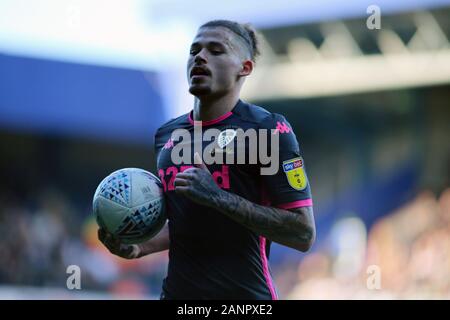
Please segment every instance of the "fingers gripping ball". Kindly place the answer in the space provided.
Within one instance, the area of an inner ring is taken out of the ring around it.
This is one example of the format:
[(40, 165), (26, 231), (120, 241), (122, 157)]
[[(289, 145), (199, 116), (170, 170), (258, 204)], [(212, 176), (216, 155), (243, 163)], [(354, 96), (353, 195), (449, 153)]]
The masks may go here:
[(123, 244), (120, 240), (116, 238), (111, 234), (99, 227), (98, 232), (98, 238), (112, 254), (119, 256), (126, 259), (134, 259), (139, 257), (141, 253), (141, 248), (140, 250), (139, 244)]
[(154, 175), (144, 170), (136, 168), (126, 168), (115, 171), (102, 180), (97, 189), (94, 195), (93, 202), (93, 211), (100, 228), (111, 234), (123, 244), (135, 244), (143, 242), (155, 236), (163, 227), (167, 218), (165, 208), (162, 185), (160, 180)]

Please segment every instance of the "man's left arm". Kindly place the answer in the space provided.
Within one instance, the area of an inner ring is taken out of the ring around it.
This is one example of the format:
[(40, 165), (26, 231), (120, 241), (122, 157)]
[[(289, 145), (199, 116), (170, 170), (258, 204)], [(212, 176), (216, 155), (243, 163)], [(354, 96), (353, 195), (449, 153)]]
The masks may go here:
[(262, 235), (268, 239), (278, 243), (304, 252), (309, 250), (315, 239), (315, 226), (312, 206), (302, 207), (288, 210), (259, 205), (245, 199), (237, 195), (221, 190), (221, 192), (211, 198), (215, 208), (235, 221), (243, 225), (258, 234)]
[(239, 196), (220, 189), (214, 181), (206, 166), (201, 161), (200, 156), (196, 154), (196, 161), (198, 164), (196, 168), (191, 168), (177, 175), (174, 182), (175, 186), (175, 191), (183, 195), (200, 204), (214, 208), (227, 216), (233, 220), (243, 225), (254, 232), (265, 237), (270, 240), (304, 252), (308, 250), (312, 245), (315, 239), (315, 226), (312, 207), (302, 207), (288, 210), (264, 206), (256, 204)]

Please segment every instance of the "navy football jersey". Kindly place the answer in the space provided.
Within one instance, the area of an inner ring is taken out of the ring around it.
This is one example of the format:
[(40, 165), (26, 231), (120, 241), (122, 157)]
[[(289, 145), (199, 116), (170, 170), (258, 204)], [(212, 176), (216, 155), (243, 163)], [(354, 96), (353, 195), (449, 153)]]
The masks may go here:
[[(216, 210), (196, 203), (181, 195), (175, 193), (174, 181), (176, 174), (192, 167), (194, 150), (193, 144), (189, 163), (173, 163), (171, 153), (179, 143), (194, 143), (194, 124), (192, 111), (170, 121), (158, 129), (155, 138), (155, 153), (157, 157), (157, 171), (163, 185), (167, 207), (170, 242), (168, 273), (163, 283), (161, 299), (277, 299), (277, 294), (272, 279), (268, 261), (270, 250), (270, 241), (232, 220)], [(275, 174), (261, 175), (261, 168), (270, 166), (258, 160), (249, 164), (250, 155), (246, 155), (246, 163), (237, 164), (235, 155), (233, 163), (211, 164), (207, 166), (217, 184), (223, 189), (258, 204), (286, 209), (308, 206), (312, 206), (311, 193), (300, 148), (292, 128), (283, 116), (269, 112), (262, 108), (239, 100), (233, 110), (214, 120), (202, 122), (202, 131), (213, 128), (222, 133), (210, 152), (223, 152), (225, 160), (226, 153), (249, 152), (249, 143), (242, 148), (227, 148), (234, 142), (232, 133), (239, 129), (270, 130), (265, 139), (269, 140), (277, 134), (279, 142), (279, 163)], [(175, 139), (173, 134), (176, 129), (183, 129), (191, 134), (192, 140)], [(203, 149), (211, 145), (212, 141), (201, 141), (200, 145)], [(268, 152), (272, 152), (269, 142)]]

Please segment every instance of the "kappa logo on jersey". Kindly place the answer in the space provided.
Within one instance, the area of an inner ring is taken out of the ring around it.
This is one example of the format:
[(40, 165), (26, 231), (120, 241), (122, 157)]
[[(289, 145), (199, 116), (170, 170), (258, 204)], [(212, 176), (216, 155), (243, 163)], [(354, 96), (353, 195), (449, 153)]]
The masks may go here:
[(172, 138), (168, 138), (170, 139), (167, 141), (163, 147), (163, 149), (169, 149), (173, 147), (174, 147), (174, 140), (173, 142)]
[(277, 121), (276, 130), (275, 128), (274, 134), (279, 133), (289, 133), (291, 130), (288, 125), (284, 122)]
[(231, 142), (233, 141), (233, 140), (236, 136), (236, 130), (232, 129), (227, 129), (219, 133), (219, 135), (217, 141), (220, 148), (223, 148)]
[(304, 168), (303, 163), (303, 159), (301, 157), (288, 160), (283, 162), (283, 170), (286, 174), (290, 186), (296, 190), (304, 190), (307, 186), (307, 179)]

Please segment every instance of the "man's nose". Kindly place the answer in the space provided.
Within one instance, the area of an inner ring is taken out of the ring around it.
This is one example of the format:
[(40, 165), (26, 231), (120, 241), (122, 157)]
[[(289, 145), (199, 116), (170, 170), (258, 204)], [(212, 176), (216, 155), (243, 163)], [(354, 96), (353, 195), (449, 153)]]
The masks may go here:
[(199, 51), (195, 57), (194, 60), (195, 63), (198, 64), (201, 62), (202, 63), (206, 63), (207, 61), (205, 54), (205, 50), (203, 49)]

